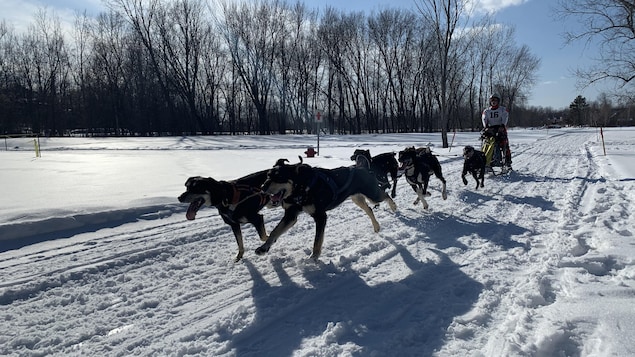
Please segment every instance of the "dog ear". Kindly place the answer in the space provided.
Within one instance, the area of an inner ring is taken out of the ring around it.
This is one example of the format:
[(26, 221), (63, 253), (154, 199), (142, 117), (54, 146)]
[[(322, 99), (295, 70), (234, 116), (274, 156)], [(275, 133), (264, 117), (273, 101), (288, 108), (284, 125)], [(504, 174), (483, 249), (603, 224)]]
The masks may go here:
[(283, 166), (286, 164), (284, 163), (290, 162), (286, 159), (281, 159), (283, 158), (279, 159), (278, 159), (275, 164), (274, 167), (279, 166)]
[(310, 180), (312, 173), (313, 175), (312, 168), (312, 167), (306, 164), (298, 164), (295, 169), (296, 175), (297, 173), (298, 182), (306, 182)]
[(184, 185), (187, 187), (191, 186), (195, 180), (196, 180), (200, 177), (197, 176), (195, 177), (189, 177), (186, 181)]
[(217, 183), (217, 181), (210, 177), (206, 178), (199, 176), (196, 176), (188, 178), (185, 184), (186, 187), (191, 187), (197, 185), (204, 185), (202, 184), (208, 185)]

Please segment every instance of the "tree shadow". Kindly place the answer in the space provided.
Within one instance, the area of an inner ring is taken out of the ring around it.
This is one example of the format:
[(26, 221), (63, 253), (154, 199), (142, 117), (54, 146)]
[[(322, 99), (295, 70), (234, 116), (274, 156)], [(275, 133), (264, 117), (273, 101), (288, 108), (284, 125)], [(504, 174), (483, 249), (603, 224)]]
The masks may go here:
[(507, 250), (517, 248), (529, 249), (526, 244), (513, 240), (512, 237), (524, 234), (529, 230), (512, 223), (503, 224), (491, 218), (487, 220), (479, 222), (470, 222), (465, 219), (444, 213), (436, 212), (426, 216), (425, 220), (418, 218), (413, 218), (398, 214), (397, 217), (405, 224), (417, 229), (422, 234), (422, 239), (435, 245), (437, 249), (446, 249), (452, 247), (468, 250), (468, 248), (465, 244), (461, 243), (458, 239), (466, 236), (477, 235), (482, 238), (489, 240)]
[[(238, 356), (291, 356), (305, 341), (304, 350), (314, 348), (321, 353), (336, 355), (344, 351), (355, 351), (353, 355), (406, 355), (429, 356), (443, 345), (446, 330), (455, 317), (467, 313), (478, 298), (483, 286), (465, 274), (443, 252), (431, 250), (436, 256), (435, 262), (417, 260), (406, 248), (388, 239), (395, 248), (393, 258), (401, 258), (400, 265), (409, 273), (403, 279), (370, 285), (352, 268), (335, 269), (332, 265), (307, 266), (301, 271), (309, 287), (297, 285), (287, 274), (279, 260), (273, 262), (280, 284), (274, 287), (248, 259), (244, 262), (254, 281), (252, 295), (256, 311), (254, 319), (250, 326), (232, 336), (231, 346)], [(319, 339), (315, 346), (305, 340)], [(224, 331), (231, 336), (232, 331)]]

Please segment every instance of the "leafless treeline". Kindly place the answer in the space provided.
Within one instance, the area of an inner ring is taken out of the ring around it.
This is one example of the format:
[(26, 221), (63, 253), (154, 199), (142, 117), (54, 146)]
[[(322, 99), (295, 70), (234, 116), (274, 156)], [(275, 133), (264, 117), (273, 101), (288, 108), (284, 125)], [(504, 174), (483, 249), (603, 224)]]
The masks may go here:
[(490, 92), (498, 92), (512, 111), (520, 105), (533, 84), (540, 61), (526, 47), (515, 45), (513, 29), (496, 26), (487, 18), (471, 17), (464, 0), (418, 0), (412, 10), (387, 9), (376, 13), (347, 13), (330, 8), (315, 11), (300, 3), (292, 4), (279, 0), (208, 3), (202, 0), (108, 0), (108, 11), (93, 17), (78, 14), (72, 34), (63, 32), (59, 20), (44, 10), (37, 13), (27, 32), (18, 34), (1, 21), (0, 31), (0, 134), (27, 130), (59, 136), (75, 129), (102, 130), (120, 135), (141, 135), (203, 133), (256, 133), (315, 132), (316, 112), (322, 113), (321, 128), (333, 133), (439, 131), (478, 128), (482, 109)]

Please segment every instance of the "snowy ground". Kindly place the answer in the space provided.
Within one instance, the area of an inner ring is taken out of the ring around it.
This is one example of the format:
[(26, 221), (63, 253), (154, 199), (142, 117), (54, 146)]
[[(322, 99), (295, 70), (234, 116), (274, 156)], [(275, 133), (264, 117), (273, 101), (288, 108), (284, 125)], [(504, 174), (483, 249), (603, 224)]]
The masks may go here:
[[(9, 139), (0, 154), (2, 170), (0, 177), (0, 356), (127, 356), (131, 355), (278, 356), (622, 356), (635, 355), (635, 215), (635, 128), (605, 129), (606, 157), (596, 129), (515, 130), (510, 132), (515, 171), (508, 177), (486, 177), (484, 190), (475, 191), (472, 178), (466, 187), (460, 181), (462, 145), (478, 145), (478, 133), (458, 133), (451, 150), (440, 148), (440, 134), (413, 134), (321, 137), (321, 156), (304, 160), (310, 164), (328, 168), (351, 165), (349, 158), (356, 147), (367, 148), (374, 154), (429, 144), (442, 162), (450, 196), (444, 202), (440, 197), (438, 180), (431, 178), (430, 210), (413, 205), (414, 194), (403, 178), (398, 182), (396, 214), (383, 204), (375, 210), (382, 231), (374, 234), (368, 217), (349, 200), (329, 213), (323, 252), (318, 264), (309, 259), (315, 227), (309, 215), (301, 215), (296, 226), (280, 238), (266, 257), (256, 256), (253, 251), (261, 244), (252, 226), (243, 226), (247, 249), (243, 262), (233, 263), (237, 248), (229, 227), (223, 224), (215, 209), (202, 209), (194, 222), (185, 220), (186, 205), (176, 202), (187, 177), (199, 175), (228, 180), (272, 166), (279, 157), (295, 161), (316, 138), (303, 136), (73, 139), (41, 139), (42, 158), (34, 158), (31, 139)], [(281, 209), (264, 209), (268, 232), (282, 217)]]

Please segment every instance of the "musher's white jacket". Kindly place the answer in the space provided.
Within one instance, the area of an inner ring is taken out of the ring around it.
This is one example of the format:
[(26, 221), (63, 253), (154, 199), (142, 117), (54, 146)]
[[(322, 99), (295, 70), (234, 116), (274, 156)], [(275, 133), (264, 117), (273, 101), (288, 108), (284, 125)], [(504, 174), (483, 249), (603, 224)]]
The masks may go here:
[(502, 125), (506, 126), (509, 118), (509, 114), (505, 106), (498, 106), (495, 110), (491, 106), (484, 110), (482, 114), (482, 119), (483, 127), (486, 128), (492, 126), (498, 125)]

